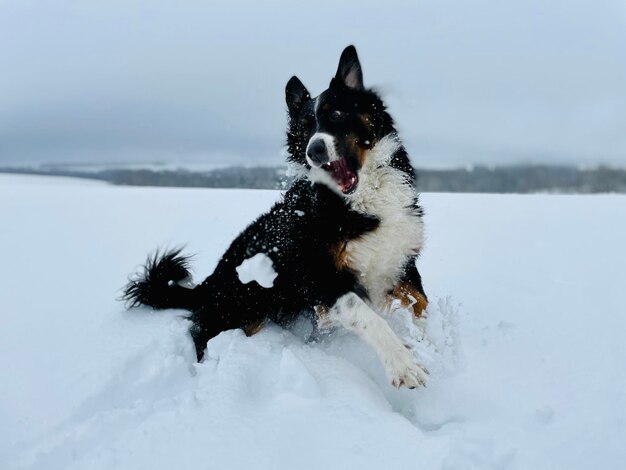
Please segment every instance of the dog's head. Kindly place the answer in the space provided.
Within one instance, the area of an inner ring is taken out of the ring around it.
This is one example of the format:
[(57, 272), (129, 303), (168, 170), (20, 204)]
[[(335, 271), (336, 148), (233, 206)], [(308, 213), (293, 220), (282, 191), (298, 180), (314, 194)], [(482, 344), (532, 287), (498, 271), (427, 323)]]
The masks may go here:
[(316, 180), (322, 181), (345, 195), (353, 193), (358, 188), (360, 171), (366, 163), (370, 151), (380, 139), (394, 131), (393, 123), (380, 98), (375, 92), (364, 87), (362, 69), (354, 46), (348, 46), (342, 53), (336, 75), (331, 81), (329, 87), (316, 98), (312, 98), (302, 82), (295, 76), (290, 79), (286, 87), (286, 99), (289, 116), (289, 123), (287, 140), (290, 160), (305, 167)]

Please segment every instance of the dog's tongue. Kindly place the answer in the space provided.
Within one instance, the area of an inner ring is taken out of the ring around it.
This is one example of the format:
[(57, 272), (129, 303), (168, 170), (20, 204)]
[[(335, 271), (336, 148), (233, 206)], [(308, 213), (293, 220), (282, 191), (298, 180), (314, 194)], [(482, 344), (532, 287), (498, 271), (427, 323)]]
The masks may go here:
[(358, 180), (357, 175), (349, 169), (346, 159), (342, 158), (341, 160), (330, 162), (330, 166), (329, 171), (334, 180), (338, 183), (343, 193), (348, 194), (352, 192), (356, 187)]

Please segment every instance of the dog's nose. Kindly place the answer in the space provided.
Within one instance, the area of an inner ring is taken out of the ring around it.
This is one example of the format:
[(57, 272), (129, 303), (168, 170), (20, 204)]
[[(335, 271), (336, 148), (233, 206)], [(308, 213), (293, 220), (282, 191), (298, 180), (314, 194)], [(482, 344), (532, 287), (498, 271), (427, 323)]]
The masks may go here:
[(329, 161), (326, 145), (323, 139), (317, 139), (310, 143), (307, 150), (307, 155), (311, 161), (321, 166)]

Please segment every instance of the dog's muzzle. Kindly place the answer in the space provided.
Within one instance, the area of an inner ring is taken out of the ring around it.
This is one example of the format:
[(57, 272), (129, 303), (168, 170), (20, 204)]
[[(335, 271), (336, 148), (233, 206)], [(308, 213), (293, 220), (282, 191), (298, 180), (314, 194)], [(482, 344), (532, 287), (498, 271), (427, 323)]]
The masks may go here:
[(310, 142), (307, 149), (307, 155), (310, 161), (316, 166), (321, 166), (329, 162), (329, 157), (328, 152), (325, 141), (323, 139), (319, 138)]

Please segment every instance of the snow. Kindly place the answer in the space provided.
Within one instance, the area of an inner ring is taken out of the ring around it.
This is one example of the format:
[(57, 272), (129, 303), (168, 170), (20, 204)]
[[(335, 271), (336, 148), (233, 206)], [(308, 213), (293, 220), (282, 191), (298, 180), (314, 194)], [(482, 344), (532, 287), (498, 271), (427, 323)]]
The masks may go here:
[(125, 311), (116, 298), (128, 276), (153, 248), (187, 243), (194, 260), (196, 281), (206, 277), (234, 236), (278, 197), (271, 191), (115, 187), (98, 184), (32, 184), (32, 177), (0, 176), (0, 245), (4, 248), (0, 268), (0, 375), (0, 468), (5, 469), (361, 468), (436, 469), (621, 469), (626, 458), (626, 357), (624, 297), (626, 254), (626, 197), (614, 195), (589, 196), (426, 194), (421, 197), (426, 210), (427, 244), (419, 264), (431, 302), (426, 317), (415, 324), (401, 308), (384, 315), (391, 325), (425, 362), (432, 374), (426, 389), (398, 390), (391, 387), (374, 352), (353, 336), (339, 331), (307, 343), (308, 324), (302, 322), (289, 331), (270, 325), (249, 339), (240, 331), (228, 331), (209, 341), (206, 361), (197, 365), (182, 312)]
[(275, 279), (278, 275), (274, 269), (272, 260), (264, 253), (258, 253), (253, 256), (243, 261), (236, 269), (240, 281), (244, 284), (255, 281), (261, 286), (265, 288), (271, 288)]

